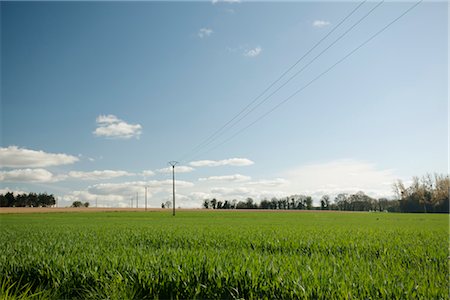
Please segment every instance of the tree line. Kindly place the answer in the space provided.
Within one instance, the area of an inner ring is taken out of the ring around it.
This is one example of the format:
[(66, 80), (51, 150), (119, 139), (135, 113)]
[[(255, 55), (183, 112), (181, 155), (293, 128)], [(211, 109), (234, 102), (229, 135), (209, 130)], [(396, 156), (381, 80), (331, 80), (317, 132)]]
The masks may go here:
[(402, 181), (397, 181), (393, 186), (396, 197), (395, 199), (379, 198), (374, 198), (367, 195), (361, 191), (353, 194), (343, 193), (336, 195), (333, 200), (329, 195), (323, 195), (320, 200), (320, 206), (316, 207), (313, 206), (313, 197), (304, 195), (293, 195), (286, 197), (278, 198), (264, 199), (257, 204), (252, 198), (248, 198), (244, 201), (230, 200), (205, 199), (203, 202), (203, 208), (208, 209), (261, 209), (284, 210), (327, 210), (350, 211), (377, 211), (400, 212), (424, 212), (449, 213), (449, 199), (450, 181), (449, 176), (435, 174), (434, 177), (428, 174), (422, 178), (414, 177), (410, 186), (406, 187)]
[(394, 191), (399, 202), (400, 210), (410, 212), (449, 212), (449, 202), (450, 180), (448, 175), (433, 174), (435, 175), (427, 174), (421, 178), (417, 177), (413, 177), (412, 182), (408, 188), (403, 182), (399, 180), (394, 184)]
[(4, 194), (0, 194), (0, 207), (47, 207), (56, 205), (56, 200), (53, 194), (41, 193), (40, 194), (32, 193), (26, 194), (26, 193), (15, 195), (11, 192)]

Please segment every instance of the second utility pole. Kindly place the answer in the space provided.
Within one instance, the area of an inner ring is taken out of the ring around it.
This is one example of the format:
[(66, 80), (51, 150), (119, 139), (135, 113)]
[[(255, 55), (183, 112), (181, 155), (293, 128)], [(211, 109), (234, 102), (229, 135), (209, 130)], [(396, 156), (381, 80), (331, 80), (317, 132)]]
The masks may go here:
[(147, 186), (145, 186), (145, 211), (147, 211)]
[(175, 216), (175, 166), (179, 163), (175, 161), (171, 161), (170, 160), (169, 165), (172, 166), (172, 171), (173, 187), (173, 216)]

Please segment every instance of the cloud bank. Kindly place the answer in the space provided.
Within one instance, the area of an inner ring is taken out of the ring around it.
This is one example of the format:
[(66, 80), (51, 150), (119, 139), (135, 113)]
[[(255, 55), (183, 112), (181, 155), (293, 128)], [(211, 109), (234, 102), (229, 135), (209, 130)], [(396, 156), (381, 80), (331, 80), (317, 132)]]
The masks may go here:
[(219, 160), (205, 160), (193, 161), (189, 163), (190, 166), (197, 167), (207, 167), (228, 166), (247, 166), (252, 165), (255, 163), (254, 162), (246, 158), (229, 158), (231, 159)]
[(135, 175), (135, 174), (124, 171), (110, 170), (97, 170), (93, 171), (86, 172), (82, 171), (71, 171), (68, 173), (68, 177), (73, 179), (84, 180), (102, 180), (120, 177), (127, 176), (131, 176)]
[[(188, 173), (194, 171), (195, 169), (191, 167), (187, 166), (176, 166), (175, 168), (175, 172), (178, 173)], [(155, 170), (160, 173), (172, 173), (172, 167), (167, 167), (165, 168)]]
[(17, 169), (9, 171), (0, 171), (0, 181), (11, 182), (54, 182), (60, 180), (55, 177), (52, 173), (46, 170), (41, 168), (37, 169), (32, 169), (26, 168), (28, 169)]
[(202, 178), (197, 179), (200, 181), (215, 181), (234, 182), (239, 182), (248, 181), (252, 179), (250, 178), (252, 177), (239, 174), (236, 174), (232, 175), (214, 176)]
[(334, 195), (338, 193), (351, 193), (363, 191), (369, 195), (376, 197), (387, 196), (392, 194), (392, 184), (397, 177), (392, 169), (380, 169), (374, 164), (368, 162), (349, 159), (344, 159), (324, 163), (310, 164), (298, 167), (287, 172), (283, 175), (290, 181), (289, 190), (294, 193), (301, 193), (319, 196), (325, 194)]
[(42, 151), (38, 151), (22, 148), (15, 146), (10, 146), (6, 148), (0, 148), (0, 167), (17, 168), (30, 168), (43, 167), (64, 165), (69, 164), (73, 164), (79, 160), (77, 157), (70, 155), (59, 153), (49, 153)]

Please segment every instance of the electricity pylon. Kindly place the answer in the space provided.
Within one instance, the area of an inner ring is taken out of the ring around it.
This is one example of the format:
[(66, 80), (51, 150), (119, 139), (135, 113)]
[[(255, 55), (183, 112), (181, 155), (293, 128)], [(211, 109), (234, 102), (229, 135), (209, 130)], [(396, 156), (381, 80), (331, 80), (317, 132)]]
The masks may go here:
[(176, 161), (171, 161), (167, 163), (172, 167), (172, 171), (173, 187), (173, 216), (175, 216), (175, 166), (179, 163)]

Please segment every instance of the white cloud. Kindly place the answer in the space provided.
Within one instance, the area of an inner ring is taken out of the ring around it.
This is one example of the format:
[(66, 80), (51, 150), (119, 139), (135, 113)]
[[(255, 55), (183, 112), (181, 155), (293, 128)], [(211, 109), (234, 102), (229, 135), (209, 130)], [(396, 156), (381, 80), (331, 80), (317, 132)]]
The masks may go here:
[(91, 162), (94, 162), (95, 160), (94, 158), (85, 156), (81, 154), (78, 154), (78, 157), (81, 159), (86, 159)]
[(354, 193), (361, 190), (373, 197), (389, 197), (392, 193), (392, 182), (399, 177), (395, 175), (393, 170), (387, 169), (381, 169), (370, 163), (365, 161), (351, 160), (336, 160), (328, 162), (303, 165), (287, 171), (280, 174), (280, 178), (255, 180), (249, 181), (232, 181), (231, 177), (229, 181), (223, 180), (220, 186), (211, 186), (212, 183), (217, 183), (221, 176), (217, 176), (217, 181), (213, 180), (200, 180), (196, 189), (197, 194), (190, 196), (199, 200), (209, 198), (215, 198), (221, 201), (235, 199), (241, 201), (248, 197), (253, 198), (257, 203), (265, 198), (269, 199), (273, 197), (285, 197), (290, 195), (301, 194), (308, 195), (314, 197), (315, 205), (319, 205), (319, 200), (322, 195), (328, 194), (333, 198), (339, 193)]
[(53, 182), (58, 180), (52, 173), (44, 169), (17, 169), (9, 171), (0, 171), (0, 181), (13, 182)]
[(249, 185), (263, 187), (276, 187), (285, 185), (289, 183), (290, 182), (285, 179), (281, 178), (274, 178), (276, 179), (264, 180), (260, 180), (249, 182), (246, 184)]
[(6, 148), (0, 148), (0, 167), (20, 168), (27, 167), (42, 167), (55, 166), (75, 163), (79, 160), (77, 157), (65, 154), (48, 153), (41, 151), (37, 151), (23, 148), (19, 148), (16, 146), (10, 146)]
[[(82, 191), (75, 191), (67, 194), (62, 197), (64, 205), (69, 205), (74, 201), (90, 202), (93, 207), (97, 201), (99, 207), (130, 207), (133, 200), (133, 207), (136, 207), (136, 197), (138, 194), (138, 204), (141, 209), (145, 204), (144, 197), (145, 187), (148, 187), (147, 191), (148, 207), (160, 207), (161, 203), (172, 199), (172, 180), (153, 180), (151, 181), (136, 181), (116, 183), (105, 183), (95, 184)], [(201, 203), (197, 203), (197, 206), (193, 205), (192, 200), (180, 201), (183, 197), (180, 192), (187, 188), (194, 187), (193, 183), (186, 181), (176, 180), (177, 196), (177, 208), (181, 203), (183, 207), (200, 207)]]
[[(137, 192), (142, 192), (146, 186), (149, 187), (148, 193), (152, 191), (156, 192), (160, 191), (165, 188), (172, 188), (172, 180), (168, 179), (166, 180), (138, 181), (117, 183), (106, 183), (96, 184), (88, 188), (88, 191), (93, 194), (102, 195), (133, 195)], [(179, 188), (188, 187), (192, 187), (193, 183), (186, 181), (176, 180), (176, 187)]]
[(243, 55), (247, 57), (254, 57), (258, 56), (262, 52), (262, 48), (259, 46), (256, 47), (252, 49), (248, 49), (244, 51)]
[(0, 171), (0, 181), (17, 182), (54, 182), (66, 180), (98, 180), (106, 180), (120, 177), (131, 176), (140, 176), (147, 177), (155, 175), (151, 170), (146, 170), (141, 173), (132, 173), (121, 170), (105, 170), (83, 171), (71, 171), (66, 174), (60, 174), (56, 175), (47, 170), (39, 168), (32, 169), (29, 168), (25, 169), (16, 169), (8, 171)]
[(4, 194), (3, 195), (9, 192), (10, 192), (16, 195), (21, 194), (28, 193), (22, 190), (12, 189), (8, 187), (4, 187), (6, 188), (1, 188), (0, 190), (0, 194)]
[(96, 184), (88, 188), (88, 192), (95, 195), (113, 195), (130, 196), (134, 196), (137, 192), (141, 192), (144, 188), (146, 186), (146, 182), (140, 181), (136, 181), (132, 182), (112, 183), (106, 183)]
[(155, 174), (153, 171), (149, 170), (145, 170), (142, 172), (142, 176), (147, 177), (154, 176)]
[[(175, 173), (188, 173), (194, 171), (195, 169), (191, 167), (187, 166), (176, 166), (175, 169)], [(172, 167), (167, 167), (165, 168), (155, 170), (160, 173), (172, 173)]]
[(211, 198), (211, 194), (210, 193), (200, 192), (191, 192), (188, 196), (194, 199), (197, 199), (198, 201), (197, 203), (200, 204), (202, 203), (200, 201), (209, 198)]
[(110, 170), (97, 170), (93, 171), (86, 172), (82, 171), (72, 171), (68, 173), (68, 177), (70, 178), (82, 180), (102, 180), (120, 177), (127, 176), (131, 176), (135, 175), (135, 174), (124, 171)]
[(200, 178), (197, 180), (202, 181), (218, 181), (233, 182), (237, 182), (248, 181), (252, 178), (251, 177), (239, 174), (235, 174), (233, 175), (213, 176), (204, 178)]
[[(186, 195), (184, 194), (177, 193), (176, 200), (176, 207), (179, 208), (179, 207), (184, 208), (201, 208), (202, 200), (207, 198), (200, 198), (196, 197), (191, 194)], [(166, 193), (166, 195), (161, 198), (160, 197), (161, 202), (165, 202), (169, 201), (172, 205), (172, 196), (170, 193)]]
[(129, 124), (113, 115), (101, 115), (96, 118), (97, 127), (93, 133), (95, 136), (104, 137), (115, 139), (128, 139), (134, 137), (139, 138), (142, 132), (142, 126), (139, 124)]
[[(156, 180), (148, 181), (147, 184), (150, 187), (158, 188), (163, 187), (172, 187), (172, 179), (167, 179), (165, 180)], [(194, 184), (188, 181), (178, 180), (176, 180), (176, 186), (179, 187), (192, 187), (195, 185)]]
[(194, 167), (206, 167), (229, 166), (247, 166), (252, 165), (255, 163), (254, 162), (246, 158), (232, 158), (228, 159), (215, 161), (213, 160), (203, 160), (190, 162), (189, 165), (193, 166)]
[(96, 119), (96, 121), (97, 123), (106, 124), (114, 123), (120, 121), (115, 115), (99, 115)]
[(213, 32), (213, 30), (209, 28), (201, 28), (198, 32), (197, 34), (199, 38), (206, 38), (210, 36)]
[(312, 26), (318, 28), (322, 28), (327, 26), (331, 24), (329, 21), (321, 20), (315, 20), (314, 22), (313, 20)]
[(211, 189), (210, 196), (222, 201), (226, 199), (230, 200), (231, 199), (235, 199), (239, 201), (243, 201), (248, 197), (253, 198), (257, 202), (265, 198), (277, 197), (286, 196), (286, 193), (281, 191), (271, 190), (270, 191), (257, 189), (258, 188), (240, 187), (235, 187), (231, 188), (223, 187), (215, 187)]
[(98, 207), (129, 207), (129, 198), (121, 195), (99, 195), (93, 194), (87, 191), (74, 191), (70, 193), (62, 196), (59, 202), (59, 206), (67, 205), (68, 206), (75, 201), (88, 202), (91, 207), (96, 205), (96, 203)]
[(238, 196), (239, 198), (243, 198), (251, 195), (253, 191), (253, 190), (248, 188), (242, 187), (233, 188), (219, 187), (213, 187), (215, 188), (211, 188), (211, 192), (213, 195), (220, 196), (217, 198), (220, 198), (230, 196)]
[(374, 197), (390, 196), (392, 193), (392, 184), (398, 176), (394, 176), (394, 171), (390, 169), (379, 169), (373, 164), (368, 162), (348, 159), (346, 160), (339, 160), (323, 163), (304, 165), (289, 171), (283, 176), (290, 181), (288, 190), (293, 193), (312, 194), (322, 195), (327, 194), (333, 195), (344, 192), (349, 193), (353, 193), (359, 191), (363, 191)]

